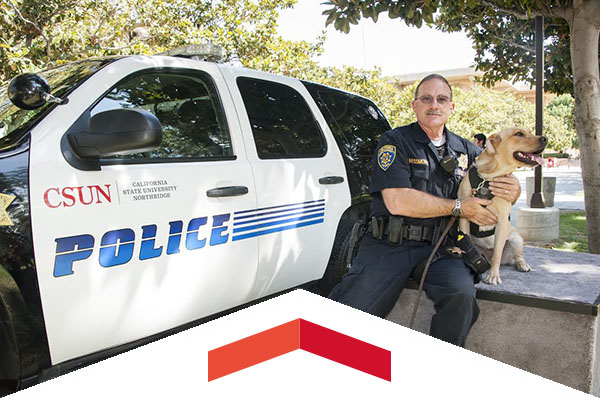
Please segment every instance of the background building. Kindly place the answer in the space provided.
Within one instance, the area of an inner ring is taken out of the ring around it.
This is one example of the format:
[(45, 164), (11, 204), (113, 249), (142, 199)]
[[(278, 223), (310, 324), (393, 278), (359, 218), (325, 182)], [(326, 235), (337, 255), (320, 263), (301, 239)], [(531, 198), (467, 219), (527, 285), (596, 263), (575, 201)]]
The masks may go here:
[[(476, 87), (484, 85), (476, 79), (483, 75), (481, 71), (476, 71), (474, 67), (462, 68), (416, 73), (396, 76), (392, 77), (392, 82), (400, 91), (426, 76), (432, 73), (436, 73), (445, 77), (453, 87), (457, 87), (466, 90), (471, 90)], [(531, 87), (527, 83), (519, 82), (512, 83), (504, 80), (495, 84), (491, 89), (499, 91), (508, 91), (512, 92), (517, 96), (522, 97), (531, 103), (535, 103), (535, 86)], [(547, 105), (555, 95), (551, 93), (544, 93), (544, 105)]]

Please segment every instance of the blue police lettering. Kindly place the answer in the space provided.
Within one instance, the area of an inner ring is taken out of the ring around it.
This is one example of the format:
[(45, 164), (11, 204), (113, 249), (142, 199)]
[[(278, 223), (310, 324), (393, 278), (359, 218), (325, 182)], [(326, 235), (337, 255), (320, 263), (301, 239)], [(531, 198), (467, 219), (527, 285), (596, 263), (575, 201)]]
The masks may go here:
[(230, 214), (224, 214), (218, 215), (213, 216), (213, 228), (211, 233), (210, 246), (222, 244), (227, 242), (229, 234), (224, 235), (220, 235), (228, 228), (226, 226), (222, 226), (223, 223), (229, 220)]
[(186, 248), (189, 250), (193, 250), (201, 248), (205, 246), (206, 240), (205, 238), (201, 239), (198, 238), (199, 228), (204, 225), (205, 225), (207, 221), (207, 217), (203, 217), (197, 218), (191, 220), (188, 225), (188, 232), (186, 236)]
[(167, 255), (179, 253), (179, 248), (181, 240), (181, 234), (183, 227), (183, 221), (172, 221), (168, 223), (170, 224), (169, 238), (167, 246)]
[(94, 244), (94, 240), (93, 236), (87, 234), (55, 239), (56, 244), (56, 253), (54, 269), (54, 276), (59, 277), (73, 274), (73, 262), (86, 259), (92, 254)]
[(162, 246), (155, 248), (155, 240), (157, 229), (157, 225), (147, 225), (142, 227), (142, 239), (139, 257), (140, 261), (141, 260), (149, 259), (159, 257), (162, 253)]
[(130, 261), (133, 255), (135, 235), (134, 231), (130, 229), (121, 229), (107, 232), (102, 236), (99, 260), (100, 265), (104, 267), (111, 267), (124, 264)]
[[(106, 268), (124, 265), (131, 261), (135, 252), (136, 235), (133, 229), (129, 228), (108, 231), (103, 234), (100, 243), (98, 263)], [(95, 239), (90, 233), (81, 235), (54, 239), (57, 243), (54, 270), (54, 277), (60, 277), (73, 274), (73, 264), (77, 261), (87, 259), (93, 254)], [(142, 232), (139, 253), (139, 260), (142, 261), (160, 257), (163, 253), (163, 246), (157, 246), (156, 239), (158, 228), (154, 223), (140, 227)], [(190, 219), (185, 234), (185, 248), (189, 251), (200, 249), (206, 246), (207, 236), (202, 234), (202, 228), (208, 224), (208, 216)], [(220, 214), (212, 216), (212, 227), (210, 234), (209, 246), (224, 244), (229, 240), (228, 227), (225, 223), (230, 220), (230, 214)], [(166, 255), (179, 254), (183, 232), (183, 220), (169, 221), (169, 234), (166, 246)]]

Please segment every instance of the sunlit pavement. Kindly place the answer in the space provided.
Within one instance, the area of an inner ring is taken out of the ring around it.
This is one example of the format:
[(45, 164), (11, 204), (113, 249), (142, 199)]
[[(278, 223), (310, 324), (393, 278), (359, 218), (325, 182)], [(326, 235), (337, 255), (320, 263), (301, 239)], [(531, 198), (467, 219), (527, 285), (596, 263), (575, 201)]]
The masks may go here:
[[(554, 207), (558, 208), (562, 211), (566, 211), (585, 210), (582, 178), (581, 171), (578, 160), (571, 160), (570, 165), (550, 168), (543, 166), (542, 173), (542, 177), (556, 177), (556, 183), (554, 203)], [(511, 224), (516, 227), (517, 209), (520, 207), (527, 207), (526, 177), (530, 176), (534, 176), (534, 172), (531, 168), (526, 170), (519, 170), (514, 173), (520, 181), (522, 192), (520, 198), (513, 207), (511, 211)]]

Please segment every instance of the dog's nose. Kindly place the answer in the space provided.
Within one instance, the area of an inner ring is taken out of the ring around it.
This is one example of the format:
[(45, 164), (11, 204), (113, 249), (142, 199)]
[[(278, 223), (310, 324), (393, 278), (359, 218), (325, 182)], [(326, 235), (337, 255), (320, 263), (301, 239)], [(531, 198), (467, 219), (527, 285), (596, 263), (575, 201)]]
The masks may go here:
[(546, 144), (547, 142), (547, 138), (544, 136), (540, 136), (539, 138), (539, 142), (542, 144)]

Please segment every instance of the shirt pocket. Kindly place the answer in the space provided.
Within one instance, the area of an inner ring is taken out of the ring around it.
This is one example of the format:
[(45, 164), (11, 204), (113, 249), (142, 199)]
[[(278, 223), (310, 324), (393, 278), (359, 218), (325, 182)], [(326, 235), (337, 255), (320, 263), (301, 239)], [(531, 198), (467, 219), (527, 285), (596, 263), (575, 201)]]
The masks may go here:
[(411, 182), (413, 188), (422, 191), (427, 191), (428, 184), (429, 178), (429, 167), (424, 164), (416, 164), (410, 166), (411, 174)]

